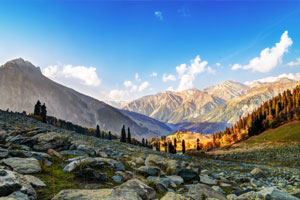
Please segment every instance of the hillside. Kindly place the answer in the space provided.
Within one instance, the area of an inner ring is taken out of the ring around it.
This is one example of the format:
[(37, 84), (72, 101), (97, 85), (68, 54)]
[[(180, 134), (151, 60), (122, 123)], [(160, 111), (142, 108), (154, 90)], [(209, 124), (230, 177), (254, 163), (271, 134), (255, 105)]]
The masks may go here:
[(0, 67), (0, 92), (1, 96), (0, 101), (0, 109), (6, 110), (7, 109), (20, 112), (25, 111), (28, 113), (33, 112), (34, 105), (38, 99), (42, 102), (46, 103), (48, 114), (52, 116), (72, 122), (72, 123), (87, 127), (95, 127), (99, 123), (101, 130), (110, 130), (119, 134), (122, 126), (125, 125), (130, 127), (132, 131), (132, 136), (137, 138), (146, 137), (158, 136), (161, 134), (156, 131), (151, 131), (151, 128), (139, 125), (133, 120), (119, 111), (119, 110), (93, 98), (89, 97), (57, 83), (43, 76), (39, 68), (29, 62), (22, 59), (17, 59), (8, 62), (4, 65)]
[(201, 121), (210, 122), (221, 122), (231, 124), (233, 124), (238, 121), (239, 117), (245, 116), (250, 113), (257, 108), (264, 102), (270, 99), (288, 89), (291, 90), (300, 83), (300, 82), (296, 81), (286, 81), (280, 80), (273, 83), (262, 83), (258, 85), (255, 82), (255, 86), (251, 87), (246, 93), (227, 102), (209, 113), (205, 115), (191, 120), (191, 121), (196, 123)]
[(178, 92), (172, 92), (168, 91), (160, 93), (153, 95), (143, 97), (139, 99), (133, 101), (124, 106), (124, 109), (143, 114), (156, 119), (160, 121), (174, 124), (182, 122), (187, 122), (191, 120), (189, 119), (200, 117), (208, 113), (218, 107), (224, 103), (228, 100), (238, 96), (246, 92), (249, 88), (248, 86), (232, 81), (226, 81), (215, 86), (210, 87), (203, 90), (193, 89), (189, 89), (184, 91)]

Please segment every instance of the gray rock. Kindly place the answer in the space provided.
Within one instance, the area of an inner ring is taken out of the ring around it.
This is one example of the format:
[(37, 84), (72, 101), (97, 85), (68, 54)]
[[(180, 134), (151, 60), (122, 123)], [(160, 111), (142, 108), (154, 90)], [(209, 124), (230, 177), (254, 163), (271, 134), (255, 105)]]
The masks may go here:
[(95, 156), (96, 155), (96, 151), (95, 148), (94, 148), (90, 146), (83, 145), (79, 145), (77, 148), (77, 150), (79, 150), (87, 153), (92, 156)]
[(63, 150), (67, 150), (70, 145), (70, 142), (68, 137), (64, 135), (57, 133), (53, 132), (49, 132), (47, 133), (42, 133), (34, 136), (34, 137), (32, 138), (37, 140), (37, 144), (33, 146), (33, 149), (37, 151), (46, 151), (49, 149), (53, 149), (57, 150), (58, 149)]
[(145, 184), (139, 180), (137, 179), (132, 179), (124, 183), (118, 187), (121, 190), (133, 190), (137, 193), (140, 198), (145, 199), (152, 199), (154, 198), (156, 193), (154, 189)]
[(105, 173), (100, 173), (97, 171), (93, 169), (89, 168), (84, 168), (86, 169), (83, 169), (75, 173), (75, 177), (78, 178), (90, 181), (105, 182), (107, 181), (107, 174)]
[(63, 170), (66, 172), (71, 172), (79, 168), (79, 167), (84, 168), (86, 168), (94, 165), (98, 162), (93, 158), (89, 157), (85, 158), (79, 159), (73, 161), (67, 165), (65, 166)]
[(111, 189), (105, 189), (89, 190), (71, 189), (69, 190), (63, 190), (58, 193), (52, 200), (93, 200), (107, 200), (109, 195), (111, 194), (113, 190)]
[(250, 172), (254, 177), (258, 178), (263, 177), (265, 177), (265, 175), (262, 169), (258, 168), (255, 168)]
[(212, 189), (212, 188), (206, 185), (202, 184), (197, 184), (195, 185), (191, 185), (189, 188), (189, 192), (188, 190), (187, 196), (192, 198), (193, 199), (202, 199), (203, 196), (206, 196), (208, 198), (215, 198), (221, 200), (226, 200), (226, 199), (225, 195)]
[(180, 176), (174, 175), (170, 175), (172, 176), (167, 176), (168, 180), (169, 179), (177, 185), (180, 185), (184, 183), (184, 181), (182, 177)]
[(267, 187), (262, 190), (258, 192), (257, 191), (257, 196), (260, 198), (276, 200), (297, 200), (299, 199), (291, 195), (286, 192), (281, 191), (277, 189), (274, 187)]
[(118, 171), (125, 171), (125, 167), (123, 163), (122, 162), (119, 162), (115, 163), (115, 169)]
[(185, 197), (180, 194), (177, 194), (173, 192), (169, 192), (165, 194), (161, 199), (162, 200), (187, 200), (190, 198)]
[(67, 150), (59, 152), (63, 155), (67, 155), (82, 156), (88, 156), (88, 154), (82, 151), (78, 150)]
[(110, 194), (110, 195), (107, 196), (105, 200), (143, 200), (134, 189), (124, 189), (116, 188), (118, 189), (114, 189)]
[(46, 184), (38, 178), (34, 176), (30, 175), (24, 175), (24, 177), (27, 181), (28, 182), (35, 188), (39, 188), (46, 187)]
[(184, 169), (179, 170), (178, 175), (179, 176), (183, 178), (184, 182), (186, 182), (190, 181), (195, 180), (199, 181), (200, 179), (198, 175), (199, 174), (194, 171), (189, 169), (184, 168)]
[(143, 167), (139, 167), (137, 170), (137, 172), (141, 174), (146, 177), (151, 176), (155, 176), (159, 175), (160, 171), (158, 168), (149, 166), (141, 166)]
[(24, 176), (15, 172), (8, 170), (0, 170), (0, 196), (7, 196), (15, 192), (19, 191), (25, 194), (31, 198), (29, 199), (37, 199), (35, 190), (33, 188), (30, 183), (26, 180)]
[(113, 176), (110, 178), (112, 178), (114, 182), (119, 183), (121, 183), (123, 180), (122, 176)]
[(33, 158), (25, 158), (11, 157), (13, 158), (8, 158), (3, 160), (3, 162), (4, 164), (9, 166), (15, 171), (22, 174), (28, 174), (37, 173), (41, 171), (41, 167), (40, 164), (37, 159)]
[(164, 193), (168, 191), (168, 188), (161, 182), (155, 182), (155, 189), (160, 193)]
[[(0, 197), (0, 200), (30, 200), (30, 198), (25, 194), (19, 191), (15, 191), (17, 192), (14, 192), (8, 196), (4, 197)], [(33, 199), (32, 197), (31, 199)]]
[(212, 185), (216, 185), (217, 184), (216, 180), (213, 179), (206, 175), (204, 175), (202, 176), (201, 174), (200, 178), (200, 182), (205, 184)]
[(167, 160), (163, 157), (158, 155), (153, 154), (149, 154), (146, 159), (145, 161), (145, 165), (148, 166), (153, 166), (162, 167), (166, 166), (165, 160)]

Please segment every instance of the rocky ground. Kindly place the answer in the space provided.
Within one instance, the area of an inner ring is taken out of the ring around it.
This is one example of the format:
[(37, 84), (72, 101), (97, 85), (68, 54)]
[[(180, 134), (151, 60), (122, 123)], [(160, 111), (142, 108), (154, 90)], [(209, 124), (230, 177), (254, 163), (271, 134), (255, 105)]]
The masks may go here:
[(0, 199), (22, 200), (47, 199), (59, 200), (84, 199), (133, 200), (160, 199), (167, 200), (180, 199), (195, 200), (208, 199), (213, 200), (234, 199), (284, 199), (291, 200), (300, 198), (300, 170), (296, 168), (270, 166), (265, 164), (254, 164), (193, 157), (185, 155), (172, 155), (114, 141), (105, 140), (87, 136), (81, 135), (51, 126), (26, 117), (20, 114), (16, 114), (0, 111)]

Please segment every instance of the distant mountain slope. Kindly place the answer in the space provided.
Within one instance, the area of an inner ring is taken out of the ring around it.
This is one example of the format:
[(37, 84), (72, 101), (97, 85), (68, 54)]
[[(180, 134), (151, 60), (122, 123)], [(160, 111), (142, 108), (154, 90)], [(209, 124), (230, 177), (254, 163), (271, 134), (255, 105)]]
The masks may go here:
[(227, 101), (236, 97), (240, 96), (240, 95), (245, 93), (246, 91), (250, 89), (250, 87), (246, 85), (237, 82), (231, 81), (225, 81), (213, 86), (212, 86), (202, 90), (203, 92), (207, 92), (208, 94), (213, 95), (220, 98), (225, 100), (226, 101)]
[(181, 123), (173, 124), (169, 124), (169, 126), (174, 130), (172, 131), (178, 130), (196, 132), (194, 133), (211, 134), (219, 131), (223, 131), (226, 127), (231, 125), (226, 123), (220, 122), (221, 123), (215, 122), (205, 122), (195, 123), (187, 122), (183, 122)]
[(172, 130), (171, 128), (164, 123), (152, 118), (148, 117), (144, 115), (126, 110), (120, 110), (120, 112), (127, 116), (137, 123), (139, 126), (148, 128), (159, 135), (165, 135), (169, 134)]
[(239, 118), (239, 116), (243, 117), (244, 116), (251, 112), (258, 107), (264, 102), (281, 93), (285, 90), (289, 89), (291, 90), (300, 83), (296, 81), (290, 81), (285, 79), (281, 79), (276, 82), (272, 83), (258, 83), (260, 84), (255, 83), (255, 85), (244, 94), (229, 101), (214, 110), (206, 115), (201, 117), (196, 118), (191, 121), (196, 122), (202, 122), (200, 121), (209, 122), (221, 122), (230, 124), (234, 124)]
[(56, 83), (42, 75), (40, 69), (36, 67), (29, 62), (22, 59), (17, 59), (8, 62), (4, 65), (0, 67), (0, 92), (1, 96), (0, 101), (0, 108), (5, 110), (9, 108), (10, 110), (22, 112), (22, 111), (33, 112), (34, 105), (38, 99), (42, 102), (45, 102), (47, 106), (48, 114), (74, 123), (82, 126), (91, 127), (95, 127), (98, 123), (102, 129), (110, 130), (119, 134), (122, 126), (125, 125), (131, 127), (132, 136), (137, 138), (157, 136), (159, 133), (155, 131), (151, 131), (148, 127), (139, 125), (133, 120), (119, 111), (119, 110), (93, 98), (89, 97), (57, 83)]
[(191, 118), (195, 118), (203, 116), (224, 103), (229, 99), (233, 98), (242, 94), (249, 89), (249, 87), (240, 83), (232, 81), (226, 81), (215, 86), (210, 87), (201, 91), (197, 89), (190, 89), (180, 92), (172, 92), (168, 91), (156, 94), (157, 95), (146, 96), (128, 103), (123, 109), (129, 110), (135, 112), (140, 113), (164, 122), (173, 123), (188, 122)]

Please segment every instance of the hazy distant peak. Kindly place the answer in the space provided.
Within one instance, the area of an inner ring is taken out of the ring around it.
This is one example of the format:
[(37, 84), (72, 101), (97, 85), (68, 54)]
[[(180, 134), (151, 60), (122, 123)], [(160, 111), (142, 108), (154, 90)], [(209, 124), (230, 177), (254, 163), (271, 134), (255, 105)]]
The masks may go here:
[(16, 58), (18, 59), (14, 59), (5, 63), (5, 64), (0, 67), (3, 68), (12, 68), (20, 70), (27, 70), (39, 72), (41, 75), (41, 71), (39, 67), (34, 66), (31, 62), (27, 61), (22, 58)]

